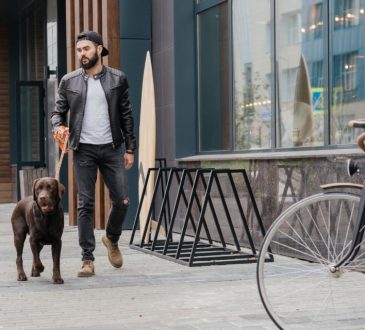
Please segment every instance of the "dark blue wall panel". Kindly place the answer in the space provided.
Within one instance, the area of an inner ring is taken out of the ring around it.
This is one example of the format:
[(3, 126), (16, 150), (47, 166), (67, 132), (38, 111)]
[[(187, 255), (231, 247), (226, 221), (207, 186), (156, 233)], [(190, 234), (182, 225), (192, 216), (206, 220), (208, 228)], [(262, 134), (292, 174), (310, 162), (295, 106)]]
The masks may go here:
[(177, 158), (194, 155), (197, 151), (197, 114), (195, 90), (196, 92), (195, 73), (195, 35), (194, 28), (195, 24), (194, 5), (194, 0), (174, 0), (174, 36), (175, 42), (174, 46), (175, 52), (175, 93), (176, 153)]
[[(144, 67), (146, 52), (151, 49), (151, 0), (120, 0), (120, 59), (121, 69), (127, 76), (129, 87), (129, 94), (132, 105), (135, 122), (135, 132), (138, 144), (139, 127), (140, 109), (141, 93)], [(129, 173), (129, 194), (131, 203), (125, 223), (124, 228), (128, 229), (132, 228), (139, 201), (138, 196), (138, 152), (135, 157), (135, 162), (133, 167)]]
[(151, 39), (151, 0), (120, 0), (120, 34), (121, 38), (144, 39)]
[[(137, 137), (137, 143), (138, 141), (139, 132), (140, 112), (141, 94), (143, 75), (144, 65), (146, 53), (150, 48), (150, 40), (133, 40), (130, 39), (121, 41), (121, 69), (126, 73), (129, 85), (129, 93), (130, 99), (133, 109), (133, 113), (135, 121), (135, 133)], [(134, 217), (136, 213), (138, 205), (138, 151), (135, 157), (135, 162), (133, 167), (130, 171), (128, 176), (129, 178), (129, 194), (131, 202), (129, 211), (128, 212), (128, 216), (125, 223), (125, 228), (131, 229), (133, 225)]]

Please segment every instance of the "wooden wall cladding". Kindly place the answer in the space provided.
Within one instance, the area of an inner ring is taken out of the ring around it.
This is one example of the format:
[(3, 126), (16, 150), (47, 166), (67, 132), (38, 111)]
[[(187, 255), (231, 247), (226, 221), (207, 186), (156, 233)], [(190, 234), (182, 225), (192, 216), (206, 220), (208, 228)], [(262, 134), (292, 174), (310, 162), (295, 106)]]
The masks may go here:
[[(109, 51), (109, 55), (103, 58), (103, 64), (113, 67), (119, 68), (120, 64), (120, 53), (119, 46), (120, 42), (119, 31), (119, 0), (66, 0), (66, 14), (67, 54), (67, 71), (71, 72), (79, 67), (79, 62), (76, 55), (75, 46), (75, 42), (77, 35), (81, 32), (91, 30), (102, 34), (104, 45)], [(100, 174), (98, 174), (95, 196), (95, 227), (104, 230), (110, 207), (109, 194)], [(73, 169), (73, 156), (71, 151), (68, 158), (68, 182), (69, 204), (69, 221), (70, 225), (77, 225), (77, 189)]]
[[(0, 203), (14, 202), (15, 188), (12, 178), (12, 170), (10, 160), (10, 130), (9, 132), (10, 125), (9, 102), (9, 58), (8, 47), (0, 47)], [(8, 25), (4, 22), (0, 22), (0, 45), (8, 45)]]

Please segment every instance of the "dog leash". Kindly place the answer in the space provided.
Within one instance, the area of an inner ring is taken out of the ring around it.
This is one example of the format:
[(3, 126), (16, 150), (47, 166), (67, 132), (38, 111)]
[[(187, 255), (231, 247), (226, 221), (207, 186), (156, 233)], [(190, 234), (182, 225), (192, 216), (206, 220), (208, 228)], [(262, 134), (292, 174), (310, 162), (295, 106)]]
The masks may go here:
[(61, 154), (56, 167), (55, 174), (55, 178), (58, 182), (59, 181), (60, 171), (64, 156), (66, 152), (67, 146), (68, 144), (69, 134), (67, 134)]

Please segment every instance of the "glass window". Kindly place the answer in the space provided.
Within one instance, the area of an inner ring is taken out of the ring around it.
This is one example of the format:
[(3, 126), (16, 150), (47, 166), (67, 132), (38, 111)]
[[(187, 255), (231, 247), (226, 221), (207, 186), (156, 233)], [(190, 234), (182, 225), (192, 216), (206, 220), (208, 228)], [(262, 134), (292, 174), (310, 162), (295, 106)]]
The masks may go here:
[(332, 22), (331, 40), (332, 44), (332, 79), (331, 102), (331, 144), (339, 144), (354, 143), (355, 137), (359, 132), (347, 128), (347, 122), (352, 119), (357, 118), (364, 118), (365, 100), (364, 62), (365, 56), (365, 43), (364, 36), (365, 0), (335, 0), (333, 14), (330, 18)]
[(234, 149), (239, 150), (266, 148), (271, 148), (271, 120), (272, 116), (271, 67), (270, 39), (271, 40), (270, 0), (264, 0), (259, 2), (255, 0), (235, 0), (233, 3), (232, 15), (233, 23), (233, 35), (234, 99), (235, 140)]
[(19, 116), (20, 122), (18, 123), (21, 134), (21, 158), (22, 162), (43, 162), (44, 158), (43, 151), (44, 146), (43, 129), (43, 87), (41, 83), (34, 82), (36, 83), (21, 83), (19, 93), (20, 100), (19, 105), (20, 112)]
[(359, 24), (361, 19), (361, 15), (364, 15), (360, 11), (361, 9), (364, 10), (363, 3), (360, 9), (360, 0), (334, 0), (334, 17), (332, 17), (333, 21), (333, 25), (335, 30), (355, 26)]
[(200, 150), (204, 151), (231, 150), (231, 116), (229, 96), (228, 41), (228, 22), (227, 9), (228, 7), (227, 2), (208, 9), (197, 15), (198, 68), (198, 100), (199, 122), (199, 134)]
[(300, 13), (296, 12), (288, 12), (290, 13), (283, 14), (282, 21), (283, 28), (282, 31), (282, 35), (280, 39), (281, 43), (281, 46), (287, 46), (295, 44), (300, 42), (301, 40), (301, 17)]
[[(198, 96), (200, 151), (215, 151), (224, 150), (243, 151), (255, 149), (317, 147), (353, 144), (359, 131), (347, 128), (348, 120), (364, 117), (365, 101), (365, 40), (364, 36), (365, 0), (243, 0), (232, 0), (219, 5), (212, 1), (210, 8), (198, 14), (197, 26), (198, 32)], [(228, 5), (232, 5), (231, 12), (227, 10)], [(275, 24), (275, 37), (273, 41)]]
[(57, 61), (57, 55), (58, 57), (57, 50), (57, 0), (48, 0), (47, 5), (47, 44), (47, 57), (48, 67), (52, 76), (52, 78), (56, 79)]
[(45, 60), (44, 51), (45, 41), (44, 18), (44, 3), (41, 1), (31, 5), (31, 9), (29, 11), (29, 15), (22, 17), (22, 18), (19, 24), (19, 68), (19, 76), (20, 80), (40, 80), (44, 79), (44, 66)]
[(19, 82), (18, 80), (19, 89), (17, 106), (19, 131), (17, 133), (20, 146), (20, 157), (17, 162), (29, 165), (44, 166), (44, 160), (45, 156), (44, 151), (45, 140), (44, 123), (44, 85), (46, 56), (45, 47), (46, 43), (45, 26), (45, 7), (46, 3), (42, 1), (32, 3), (23, 13), (19, 22)]
[(324, 69), (323, 62), (326, 61), (325, 44), (323, 37), (323, 6), (322, 1), (314, 0), (292, 1), (278, 0), (276, 16), (277, 25), (276, 30), (277, 52), (278, 96), (278, 147), (320, 146), (324, 144), (324, 123), (326, 104), (324, 95), (328, 92), (324, 79)]

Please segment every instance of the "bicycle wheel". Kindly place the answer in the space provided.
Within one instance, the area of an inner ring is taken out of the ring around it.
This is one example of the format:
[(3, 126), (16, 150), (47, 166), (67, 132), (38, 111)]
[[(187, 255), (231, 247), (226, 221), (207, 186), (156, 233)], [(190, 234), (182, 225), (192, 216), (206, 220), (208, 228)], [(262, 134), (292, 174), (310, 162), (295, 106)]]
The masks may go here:
[(362, 245), (356, 258), (349, 264), (332, 273), (330, 267), (340, 260), (349, 250), (354, 234), (360, 200), (359, 196), (345, 193), (325, 193), (308, 197), (290, 207), (277, 218), (268, 231), (262, 244), (257, 266), (257, 281), (261, 299), (267, 312), (279, 329), (365, 329), (365, 254)]

